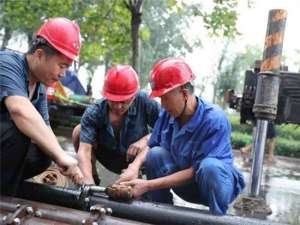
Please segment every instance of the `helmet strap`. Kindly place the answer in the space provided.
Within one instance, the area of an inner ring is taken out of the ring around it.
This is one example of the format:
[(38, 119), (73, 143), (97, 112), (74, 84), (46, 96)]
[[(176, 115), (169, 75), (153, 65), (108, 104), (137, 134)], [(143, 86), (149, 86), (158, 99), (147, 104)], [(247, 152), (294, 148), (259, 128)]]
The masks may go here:
[(176, 118), (178, 118), (179, 119), (184, 113), (186, 109), (187, 105), (187, 98), (185, 95), (185, 101), (184, 106), (181, 112)]

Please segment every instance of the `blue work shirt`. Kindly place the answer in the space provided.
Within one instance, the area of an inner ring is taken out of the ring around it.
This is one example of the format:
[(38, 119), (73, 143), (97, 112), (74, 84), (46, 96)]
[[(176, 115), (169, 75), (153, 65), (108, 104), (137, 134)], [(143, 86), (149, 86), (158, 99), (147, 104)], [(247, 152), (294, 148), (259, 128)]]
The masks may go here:
[(88, 107), (82, 117), (81, 122), (80, 142), (84, 143), (93, 144), (97, 143), (101, 149), (112, 151), (125, 155), (129, 146), (149, 133), (148, 126), (153, 127), (159, 115), (160, 107), (158, 103), (148, 97), (146, 93), (142, 92), (138, 92), (133, 102), (126, 113), (120, 133), (120, 143), (116, 141), (112, 125), (111, 124), (108, 113), (108, 103), (106, 99), (100, 99), (94, 104)]
[[(10, 115), (4, 103), (4, 99), (9, 96), (21, 96), (29, 98), (29, 89), (28, 70), (29, 72), (28, 64), (26, 58), (24, 54), (19, 54), (12, 52), (5, 52), (1, 51), (0, 54), (0, 104), (1, 104), (0, 111), (0, 121), (6, 121), (11, 120)], [(49, 125), (49, 118), (47, 100), (47, 96), (45, 90), (45, 88), (42, 84), (38, 83), (37, 84), (35, 91), (31, 100), (31, 102), (36, 109), (41, 115), (44, 121)]]
[(207, 157), (217, 158), (227, 164), (233, 164), (233, 157), (230, 139), (231, 130), (231, 126), (224, 112), (220, 108), (205, 101), (197, 97), (197, 107), (195, 113), (189, 121), (181, 127), (180, 126), (177, 120), (164, 110), (163, 109), (153, 129), (151, 137), (148, 143), (149, 147), (160, 146), (170, 152), (174, 161), (181, 170), (186, 169), (192, 166), (196, 171), (199, 167), (201, 160)]

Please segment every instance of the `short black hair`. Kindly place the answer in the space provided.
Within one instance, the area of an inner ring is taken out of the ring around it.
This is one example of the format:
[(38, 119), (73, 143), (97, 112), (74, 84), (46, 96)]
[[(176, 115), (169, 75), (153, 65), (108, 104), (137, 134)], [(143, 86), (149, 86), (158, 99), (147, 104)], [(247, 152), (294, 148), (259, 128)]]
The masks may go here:
[(192, 83), (190, 82), (187, 83), (181, 86), (184, 87), (182, 88), (188, 89), (191, 94), (195, 93), (194, 92), (194, 87)]
[(30, 46), (28, 51), (27, 54), (32, 54), (38, 49), (43, 49), (44, 53), (45, 51), (46, 56), (50, 56), (57, 55), (61, 54), (61, 53), (51, 46), (45, 39), (41, 37), (37, 37), (32, 41), (31, 46)]

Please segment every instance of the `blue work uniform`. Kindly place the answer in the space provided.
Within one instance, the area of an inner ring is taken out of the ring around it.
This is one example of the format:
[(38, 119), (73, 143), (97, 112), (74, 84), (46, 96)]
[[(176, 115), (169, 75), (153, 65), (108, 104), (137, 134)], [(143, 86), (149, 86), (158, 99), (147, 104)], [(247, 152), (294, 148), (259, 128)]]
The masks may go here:
[[(191, 183), (173, 189), (179, 196), (188, 201), (202, 204), (209, 206), (210, 210), (213, 214), (222, 215), (226, 213), (228, 206), (237, 196), (242, 191), (245, 186), (243, 176), (233, 165), (233, 156), (230, 139), (231, 130), (231, 126), (224, 112), (218, 107), (208, 103), (197, 97), (197, 107), (195, 112), (191, 119), (181, 127), (176, 119), (163, 109), (152, 132), (151, 138), (148, 143), (151, 149), (147, 155), (145, 165), (148, 179), (153, 179), (166, 176), (185, 169), (193, 167), (195, 173), (195, 177)], [(153, 201), (168, 203), (172, 203), (172, 196), (169, 189), (162, 189), (147, 193)]]
[(157, 102), (149, 98), (145, 92), (139, 91), (124, 117), (123, 123), (120, 132), (120, 140), (116, 140), (116, 137), (108, 115), (108, 103), (106, 99), (100, 99), (95, 104), (88, 107), (81, 119), (81, 123), (80, 142), (98, 146), (95, 150), (95, 156), (106, 168), (116, 173), (120, 173), (122, 169), (127, 168), (128, 164), (126, 161), (126, 154), (129, 146), (149, 133), (149, 127), (153, 127), (159, 115), (160, 107)]
[[(0, 52), (0, 105), (1, 103), (0, 112), (0, 155), (0, 166), (1, 190), (9, 189), (13, 186), (17, 186), (19, 181), (26, 179), (40, 173), (49, 166), (51, 161), (39, 150), (38, 150), (36, 145), (31, 144), (31, 139), (27, 137), (17, 128), (8, 111), (4, 103), (5, 98), (11, 96), (20, 96), (29, 98), (29, 86), (28, 73), (29, 69), (26, 57), (27, 56), (11, 52)], [(43, 85), (38, 82), (35, 91), (31, 100), (31, 103), (40, 114), (46, 124), (49, 124), (49, 120), (46, 91)]]

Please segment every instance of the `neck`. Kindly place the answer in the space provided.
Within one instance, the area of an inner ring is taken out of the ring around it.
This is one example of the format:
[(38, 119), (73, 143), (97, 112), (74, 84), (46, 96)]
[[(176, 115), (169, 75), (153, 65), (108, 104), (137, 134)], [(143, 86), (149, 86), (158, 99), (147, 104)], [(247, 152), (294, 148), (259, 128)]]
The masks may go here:
[(187, 104), (185, 109), (183, 113), (179, 118), (178, 116), (178, 120), (180, 124), (180, 125), (184, 125), (186, 123), (191, 119), (195, 112), (197, 107), (197, 101), (195, 96), (191, 95), (190, 95), (187, 100), (186, 104)]
[(28, 54), (27, 53), (26, 58), (28, 65), (28, 76), (29, 84), (30, 86), (34, 85), (39, 81), (35, 78), (37, 77), (35, 76), (33, 71), (34, 69), (34, 60), (32, 55), (31, 54)]

